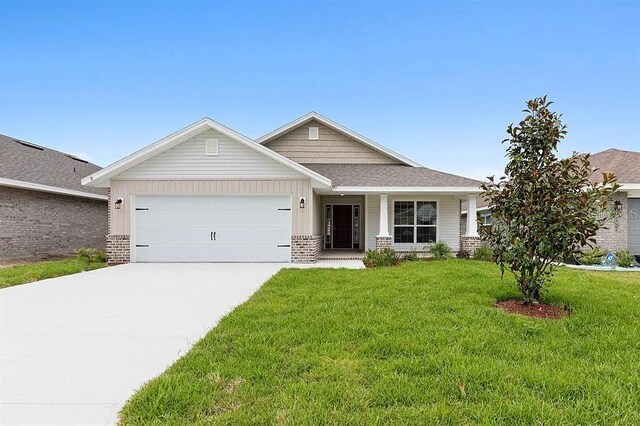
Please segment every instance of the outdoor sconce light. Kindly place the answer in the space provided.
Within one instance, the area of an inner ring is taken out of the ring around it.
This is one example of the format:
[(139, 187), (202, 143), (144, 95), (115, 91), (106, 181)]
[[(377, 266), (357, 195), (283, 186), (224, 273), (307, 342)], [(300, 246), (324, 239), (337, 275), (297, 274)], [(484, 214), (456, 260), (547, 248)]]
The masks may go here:
[(615, 210), (619, 212), (621, 212), (623, 209), (623, 205), (621, 201), (617, 200), (614, 203)]
[(115, 209), (121, 209), (121, 207), (123, 204), (123, 199), (121, 198), (117, 198), (114, 205), (115, 205)]
[(304, 209), (305, 207), (306, 201), (304, 197), (301, 197), (300, 200), (299, 204), (301, 209)]

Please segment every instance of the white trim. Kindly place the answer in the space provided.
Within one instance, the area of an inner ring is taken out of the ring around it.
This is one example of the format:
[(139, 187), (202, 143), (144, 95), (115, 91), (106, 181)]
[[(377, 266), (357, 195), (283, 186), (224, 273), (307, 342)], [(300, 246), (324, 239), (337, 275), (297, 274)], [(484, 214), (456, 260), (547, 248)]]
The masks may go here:
[(635, 183), (629, 184), (625, 183), (621, 183), (619, 188), (618, 191), (635, 190), (640, 190), (640, 183)]
[(389, 224), (388, 213), (389, 209), (388, 204), (388, 194), (380, 194), (379, 198), (380, 198), (379, 223), (379, 231), (377, 237), (385, 237), (385, 238), (390, 236), (389, 231)]
[(93, 174), (82, 179), (82, 185), (98, 186), (128, 169), (160, 153), (177, 145), (198, 134), (211, 128), (236, 141), (318, 182), (327, 186), (331, 186), (331, 180), (257, 143), (235, 131), (209, 118), (204, 118), (146, 147), (141, 149)]
[(334, 192), (352, 192), (381, 193), (379, 192), (388, 193), (454, 193), (477, 194), (481, 193), (482, 189), (474, 187), (376, 187), (354, 186), (336, 186), (332, 188)]
[(0, 186), (4, 186), (25, 189), (58, 194), (101, 200), (108, 201), (108, 196), (63, 188), (15, 180), (12, 179), (0, 178)]
[(477, 200), (476, 196), (468, 196), (467, 199), (468, 211), (467, 218), (467, 226), (465, 235), (469, 237), (479, 237), (478, 232), (477, 213), (476, 204)]
[(335, 122), (313, 111), (257, 139), (256, 142), (260, 144), (264, 144), (300, 125), (312, 120), (316, 120), (327, 126), (332, 128), (337, 131), (346, 135), (369, 147), (401, 162), (414, 167), (421, 167), (421, 165), (373, 141)]
[[(481, 212), (489, 210), (491, 210), (492, 209), (488, 206), (483, 206), (485, 207), (480, 207), (476, 208), (476, 212)], [(467, 214), (467, 210), (462, 210), (460, 215)]]

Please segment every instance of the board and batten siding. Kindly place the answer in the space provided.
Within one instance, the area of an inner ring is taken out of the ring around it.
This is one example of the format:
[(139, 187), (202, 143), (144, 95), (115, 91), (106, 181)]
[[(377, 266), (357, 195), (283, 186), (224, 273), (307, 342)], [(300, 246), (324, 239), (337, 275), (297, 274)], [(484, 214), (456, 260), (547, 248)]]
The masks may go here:
[[(437, 239), (444, 241), (455, 251), (458, 251), (460, 246), (460, 201), (452, 196), (434, 195), (388, 195), (388, 205), (389, 232), (393, 237), (393, 206), (395, 201), (436, 201), (438, 210), (437, 227)], [(379, 230), (380, 204), (380, 199), (379, 195), (366, 195), (365, 228), (366, 230), (365, 249), (375, 249), (375, 238), (378, 234)], [(403, 251), (423, 251), (425, 244), (400, 244), (392, 243), (392, 247), (396, 250)]]
[[(109, 203), (110, 214), (109, 233), (117, 235), (131, 235), (131, 220), (132, 196), (139, 195), (262, 195), (292, 195), (292, 235), (311, 235), (313, 228), (314, 199), (310, 180), (182, 180), (112, 180), (110, 192), (112, 201), (120, 197), (125, 201), (121, 209), (114, 209), (114, 203)], [(307, 205), (303, 210), (299, 206), (300, 197), (306, 197)]]
[[(377, 151), (343, 134), (316, 121), (312, 120), (265, 144), (265, 146), (277, 152), (282, 155), (302, 164), (323, 163), (366, 164), (401, 164), (399, 161)], [(309, 127), (319, 127), (319, 140), (309, 140)]]
[[(302, 179), (304, 175), (254, 150), (239, 142), (229, 138), (216, 130), (210, 129), (183, 142), (119, 174), (116, 178), (121, 180), (134, 179), (196, 179), (217, 178), (240, 179), (272, 178), (283, 179)], [(218, 155), (206, 155), (206, 139), (218, 139)]]

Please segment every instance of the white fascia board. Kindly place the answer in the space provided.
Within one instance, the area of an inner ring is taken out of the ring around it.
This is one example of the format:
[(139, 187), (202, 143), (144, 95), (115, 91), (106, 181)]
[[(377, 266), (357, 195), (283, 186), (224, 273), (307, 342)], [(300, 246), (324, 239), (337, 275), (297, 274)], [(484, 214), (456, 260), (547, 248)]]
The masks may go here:
[(472, 195), (481, 193), (483, 189), (472, 187), (370, 187), (348, 186), (336, 186), (331, 190), (334, 192), (346, 192), (375, 193), (446, 193), (467, 194)]
[(636, 183), (630, 184), (624, 183), (620, 183), (620, 187), (618, 191), (638, 190), (640, 190), (640, 184)]
[(405, 164), (415, 167), (421, 167), (421, 165), (373, 141), (335, 122), (315, 112), (311, 112), (269, 133), (255, 140), (260, 144), (264, 144), (277, 137), (304, 123), (314, 119), (333, 129), (354, 139), (373, 149), (393, 158)]
[(3, 178), (0, 178), (0, 186), (12, 187), (17, 188), (65, 195), (107, 201), (108, 197), (104, 195), (97, 194), (63, 188), (15, 180)]
[[(477, 212), (487, 211), (488, 210), (492, 210), (490, 209), (492, 208), (484, 206), (486, 207), (481, 207), (476, 209)], [(467, 212), (467, 210), (463, 210), (462, 209), (461, 214), (466, 214)]]
[(81, 184), (91, 186), (97, 186), (130, 168), (166, 150), (171, 148), (188, 139), (211, 128), (252, 149), (326, 186), (331, 186), (331, 180), (257, 143), (243, 135), (209, 118), (205, 118), (188, 126), (116, 162), (93, 174), (82, 179)]

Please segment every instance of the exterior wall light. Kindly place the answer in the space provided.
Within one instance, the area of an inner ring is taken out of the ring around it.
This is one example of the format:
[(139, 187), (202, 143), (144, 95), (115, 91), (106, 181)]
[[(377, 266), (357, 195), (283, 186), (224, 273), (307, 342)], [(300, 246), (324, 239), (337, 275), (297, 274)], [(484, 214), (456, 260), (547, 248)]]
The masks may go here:
[(121, 209), (121, 208), (123, 204), (123, 199), (121, 198), (117, 198), (114, 204), (116, 210), (117, 209)]
[(304, 197), (301, 197), (299, 203), (301, 209), (304, 209), (306, 204), (306, 201)]
[(617, 200), (614, 203), (615, 210), (619, 212), (621, 212), (623, 209), (623, 203), (621, 201)]

